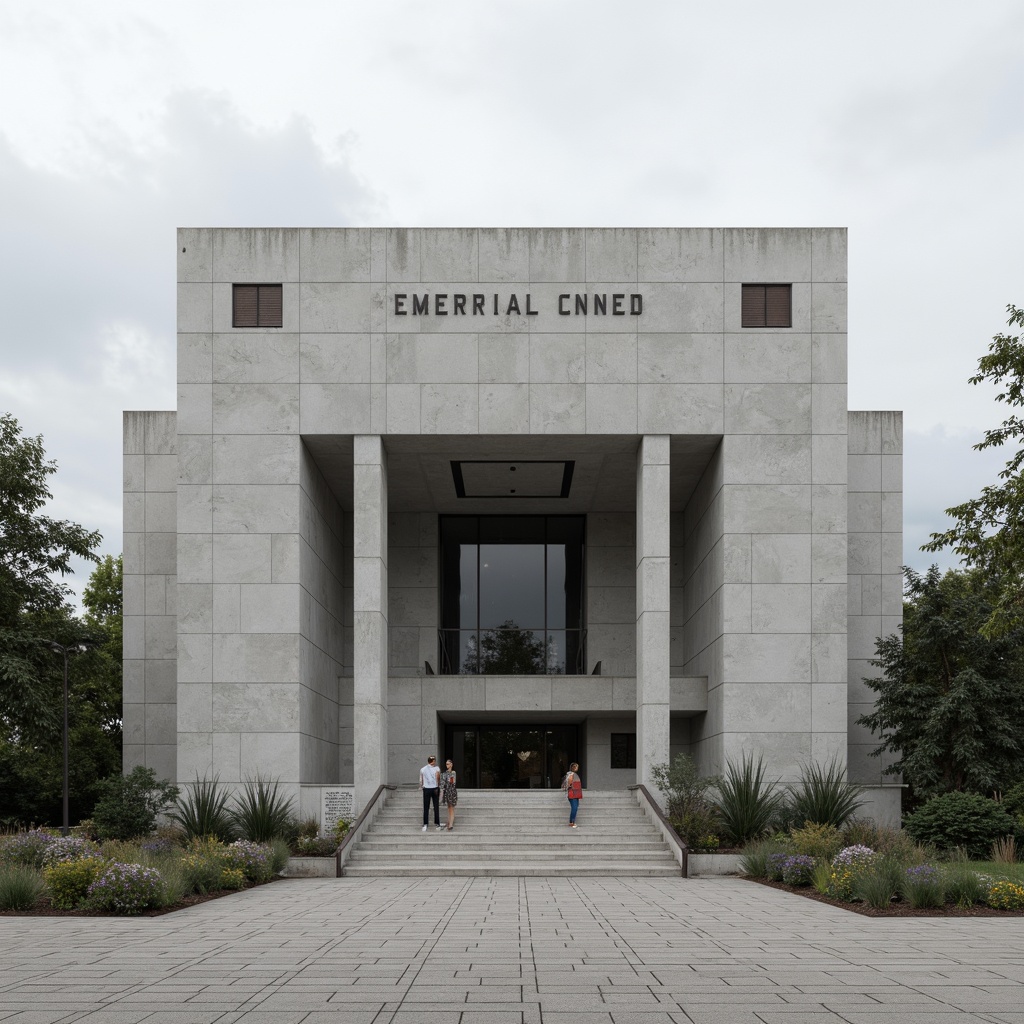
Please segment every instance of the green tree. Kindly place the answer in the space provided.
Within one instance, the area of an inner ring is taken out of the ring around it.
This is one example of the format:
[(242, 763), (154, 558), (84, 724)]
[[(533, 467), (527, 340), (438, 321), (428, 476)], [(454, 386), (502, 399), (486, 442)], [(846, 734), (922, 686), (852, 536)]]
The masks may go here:
[[(1014, 411), (999, 426), (986, 432), (983, 440), (974, 446), (975, 451), (1001, 447), (1009, 443), (1016, 444), (1016, 449), (999, 475), (1001, 482), (983, 488), (980, 496), (946, 510), (955, 522), (949, 529), (933, 535), (921, 549), (934, 552), (949, 548), (959, 555), (964, 565), (982, 570), (995, 584), (995, 592), (988, 616), (982, 627), (988, 636), (1009, 630), (1024, 622), (1024, 482), (1021, 471), (1024, 460), (1024, 420)], [(979, 360), (977, 373), (968, 380), (974, 386), (988, 381), (1001, 388), (995, 399), (1015, 410), (1024, 405), (1024, 340), (1020, 335), (996, 334), (986, 354)], [(1008, 326), (1024, 327), (1024, 309), (1008, 305)]]
[[(101, 780), (121, 771), (121, 557), (105, 556), (97, 565), (83, 594), (85, 614), (77, 621), (67, 605), (57, 612), (32, 617), (36, 627), (50, 637), (75, 633), (89, 636), (95, 646), (71, 657), (69, 676), (69, 785), (71, 821), (90, 816), (100, 791)], [(56, 823), (61, 820), (62, 786), (62, 656), (44, 648), (39, 654), (44, 669), (46, 716), (54, 721), (50, 733), (25, 732), (6, 723), (0, 734), (0, 824)]]
[(882, 738), (874, 756), (891, 750), (898, 758), (885, 770), (887, 774), (902, 773), (916, 795), (926, 797), (952, 791), (987, 793), (1010, 786), (1024, 767), (1024, 637), (1018, 628), (987, 638), (980, 629), (991, 616), (996, 589), (982, 571), (950, 571), (942, 575), (934, 564), (924, 576), (905, 567), (906, 595), (902, 636), (895, 634), (876, 640), (877, 661), (882, 677), (864, 680), (878, 695), (873, 712), (858, 719)]
[(96, 561), (95, 549), (102, 537), (73, 522), (52, 519), (40, 512), (52, 496), (46, 481), (57, 469), (55, 462), (46, 460), (41, 437), (23, 437), (18, 421), (9, 414), (0, 415), (0, 722), (17, 737), (48, 738), (57, 725), (52, 698), (54, 683), (53, 655), (45, 643), (50, 639), (66, 645), (88, 637), (86, 626), (69, 613), (67, 598), (70, 592), (61, 579), (72, 571), (72, 556)]

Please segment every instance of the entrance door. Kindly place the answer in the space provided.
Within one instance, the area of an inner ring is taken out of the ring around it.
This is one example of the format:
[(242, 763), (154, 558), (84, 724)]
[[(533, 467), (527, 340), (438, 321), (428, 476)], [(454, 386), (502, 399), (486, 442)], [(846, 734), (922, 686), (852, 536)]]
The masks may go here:
[(578, 760), (578, 725), (492, 725), (476, 726), (446, 725), (446, 757), (453, 761), (462, 788), (558, 788), (569, 764)]

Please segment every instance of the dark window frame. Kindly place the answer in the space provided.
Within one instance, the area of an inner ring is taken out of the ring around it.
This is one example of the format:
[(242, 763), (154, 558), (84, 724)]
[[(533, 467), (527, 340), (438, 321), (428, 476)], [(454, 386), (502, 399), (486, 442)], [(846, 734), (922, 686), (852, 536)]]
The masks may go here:
[(232, 328), (283, 328), (283, 286), (279, 283), (235, 283), (232, 287)]
[(627, 733), (610, 733), (610, 768), (615, 770), (632, 769), (637, 768), (636, 757), (636, 732)]
[(741, 285), (741, 328), (753, 328), (783, 329), (792, 327), (792, 283), (745, 283)]

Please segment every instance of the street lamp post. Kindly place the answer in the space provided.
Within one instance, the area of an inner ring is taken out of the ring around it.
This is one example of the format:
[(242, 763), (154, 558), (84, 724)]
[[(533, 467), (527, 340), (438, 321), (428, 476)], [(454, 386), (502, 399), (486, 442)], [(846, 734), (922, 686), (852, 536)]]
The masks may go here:
[(63, 654), (63, 805), (62, 834), (66, 837), (69, 833), (69, 735), (68, 662), (69, 652), (84, 650), (86, 646), (82, 643), (63, 645), (53, 641), (45, 641), (48, 646)]

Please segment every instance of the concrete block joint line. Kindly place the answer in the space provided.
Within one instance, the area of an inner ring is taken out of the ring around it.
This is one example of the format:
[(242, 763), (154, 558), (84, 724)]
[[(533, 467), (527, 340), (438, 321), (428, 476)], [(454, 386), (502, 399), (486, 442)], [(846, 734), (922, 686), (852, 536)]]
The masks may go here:
[(434, 877), (281, 881), (169, 915), (142, 919), (5, 917), (0, 924), (0, 1021), (51, 1024), (371, 1024), (447, 1021), (462, 1024), (904, 1024), (1019, 1024), (1024, 1013), (1024, 921), (1018, 918), (868, 918), (735, 878), (574, 878), (568, 863), (565, 877), (448, 878), (441, 858)]

